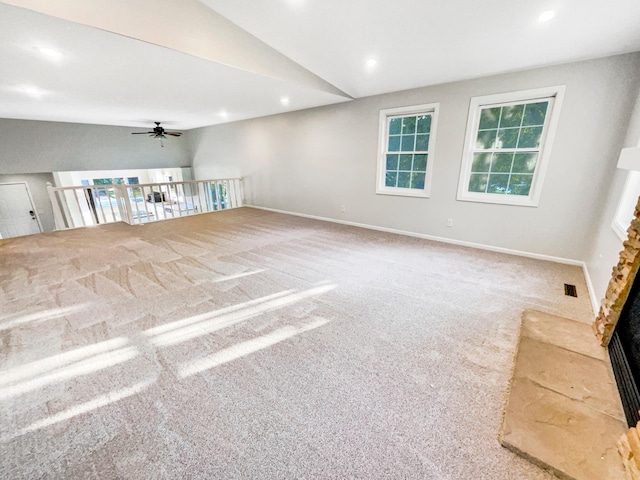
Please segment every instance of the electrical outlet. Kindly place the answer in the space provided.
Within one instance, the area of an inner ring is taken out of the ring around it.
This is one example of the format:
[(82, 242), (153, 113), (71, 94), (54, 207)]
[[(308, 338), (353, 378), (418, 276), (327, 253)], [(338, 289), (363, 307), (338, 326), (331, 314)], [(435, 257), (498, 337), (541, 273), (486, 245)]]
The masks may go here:
[(447, 218), (446, 226), (449, 227), (453, 227), (453, 220), (454, 219), (450, 218), (448, 220)]
[(344, 213), (346, 212), (346, 208), (343, 204), (340, 208), (340, 210), (343, 214)]

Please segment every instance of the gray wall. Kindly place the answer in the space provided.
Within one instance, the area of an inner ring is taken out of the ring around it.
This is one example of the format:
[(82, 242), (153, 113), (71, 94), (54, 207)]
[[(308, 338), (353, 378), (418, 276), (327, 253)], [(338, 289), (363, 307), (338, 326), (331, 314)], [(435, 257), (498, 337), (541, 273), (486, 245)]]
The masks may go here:
[[(596, 297), (595, 301), (599, 302), (606, 292), (606, 288), (611, 277), (612, 268), (618, 263), (619, 253), (623, 248), (622, 242), (611, 226), (626, 179), (628, 171), (615, 169), (612, 173), (613, 178), (603, 204), (603, 211), (597, 223), (598, 227), (591, 249), (586, 259), (587, 267)], [(640, 95), (638, 94), (632, 116), (622, 148), (640, 146)], [(629, 211), (629, 218), (633, 217), (633, 212)]]
[[(241, 176), (242, 172), (239, 144), (243, 141), (242, 132), (247, 122), (226, 123), (213, 127), (209, 127), (190, 130), (186, 135), (190, 158), (192, 159), (192, 166), (197, 166), (193, 171), (195, 179), (201, 180), (221, 178), (232, 178)], [(245, 145), (246, 149), (251, 149), (251, 145)]]
[[(435, 86), (360, 99), (347, 103), (195, 130), (188, 134), (196, 178), (235, 173), (244, 176), (247, 202), (255, 205), (309, 214), (540, 254), (579, 260), (584, 260), (590, 252), (615, 171), (615, 166), (637, 92), (640, 69), (640, 54), (625, 55)], [(538, 208), (462, 202), (457, 201), (456, 196), (470, 97), (548, 86), (566, 84), (566, 93), (541, 199)], [(375, 186), (379, 109), (437, 102), (440, 107), (431, 199), (375, 195)], [(454, 228), (446, 228), (447, 217), (454, 220)], [(345, 205), (346, 213), (340, 213), (340, 205)]]
[(134, 131), (145, 131), (139, 128), (5, 119), (0, 119), (0, 174), (30, 173), (79, 170), (139, 169), (162, 167), (179, 167), (191, 164), (185, 136), (168, 138), (164, 142), (165, 147), (161, 148), (159, 140), (142, 135), (130, 135)]
[(4, 175), (0, 174), (0, 183), (26, 182), (28, 186), (44, 232), (53, 231), (55, 226), (51, 204), (46, 187), (47, 182), (54, 184), (53, 173), (35, 173), (33, 174), (26, 174)]

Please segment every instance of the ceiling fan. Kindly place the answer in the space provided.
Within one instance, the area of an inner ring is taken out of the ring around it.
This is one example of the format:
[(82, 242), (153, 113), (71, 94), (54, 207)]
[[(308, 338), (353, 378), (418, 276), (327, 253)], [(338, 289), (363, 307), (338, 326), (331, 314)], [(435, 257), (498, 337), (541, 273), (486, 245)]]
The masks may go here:
[(160, 125), (161, 122), (153, 122), (157, 125), (155, 126), (152, 131), (144, 132), (132, 132), (133, 135), (146, 134), (152, 137), (161, 139), (161, 146), (164, 147), (162, 140), (166, 138), (166, 136), (170, 136), (179, 137), (182, 135), (182, 132), (173, 132), (167, 131), (162, 127)]

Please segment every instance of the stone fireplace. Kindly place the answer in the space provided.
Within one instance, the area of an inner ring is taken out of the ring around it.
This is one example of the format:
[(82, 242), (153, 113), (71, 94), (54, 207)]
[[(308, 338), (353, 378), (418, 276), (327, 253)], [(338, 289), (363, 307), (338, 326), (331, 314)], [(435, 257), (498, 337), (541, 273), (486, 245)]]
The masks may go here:
[[(593, 324), (594, 331), (602, 346), (608, 347), (614, 372), (630, 429), (618, 442), (618, 447), (627, 471), (628, 478), (640, 479), (640, 425), (638, 411), (640, 407), (640, 395), (638, 395), (638, 384), (640, 373), (638, 362), (637, 348), (640, 344), (634, 337), (636, 333), (630, 330), (638, 328), (640, 304), (640, 277), (634, 285), (640, 266), (640, 198), (634, 210), (634, 217), (627, 231), (628, 236), (623, 244), (618, 263), (614, 269), (598, 314)], [(640, 330), (637, 335), (640, 339)]]
[(640, 198), (634, 210), (634, 217), (627, 231), (629, 237), (624, 241), (618, 264), (613, 269), (612, 276), (598, 314), (593, 325), (594, 331), (603, 346), (608, 346), (623, 309), (640, 266)]

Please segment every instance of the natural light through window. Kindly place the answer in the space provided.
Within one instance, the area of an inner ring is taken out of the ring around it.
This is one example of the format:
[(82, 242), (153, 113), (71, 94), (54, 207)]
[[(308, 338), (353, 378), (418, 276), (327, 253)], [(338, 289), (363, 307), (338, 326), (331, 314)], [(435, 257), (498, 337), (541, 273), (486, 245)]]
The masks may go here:
[(74, 379), (92, 374), (132, 360), (139, 355), (139, 351), (127, 338), (119, 337), (113, 339), (68, 351), (60, 354), (5, 370), (0, 380), (0, 400), (10, 398), (41, 389), (49, 385), (58, 384)]
[(44, 322), (57, 319), (66, 315), (76, 313), (89, 307), (90, 303), (84, 303), (72, 306), (55, 308), (44, 310), (39, 310), (36, 312), (24, 315), (18, 315), (13, 317), (0, 315), (0, 330), (8, 330), (16, 327), (20, 325), (29, 324), (32, 326)]
[(539, 197), (550, 148), (551, 141), (557, 120), (563, 87), (472, 98), (464, 154), (458, 194), (460, 200), (535, 206)]
[(436, 128), (438, 104), (431, 104), (382, 110), (380, 114), (380, 138), (378, 168), (378, 182), (376, 192), (380, 194), (385, 194), (429, 197), (432, 170)]
[(33, 423), (18, 432), (18, 436), (29, 432), (47, 427), (80, 415), (86, 414), (103, 407), (140, 393), (152, 385), (156, 379), (149, 379), (135, 384), (132, 386), (103, 394), (98, 396), (87, 402), (77, 405)]
[(208, 357), (187, 362), (178, 368), (179, 376), (185, 378), (229, 362), (264, 349), (282, 342), (302, 333), (312, 330), (328, 323), (329, 320), (322, 318), (316, 318), (311, 322), (295, 326), (289, 325), (253, 339), (238, 343), (230, 347), (217, 352)]
[[(204, 304), (202, 313), (172, 320), (168, 317), (162, 322), (145, 330), (133, 332), (131, 337), (121, 336), (87, 345), (79, 346), (51, 355), (44, 353), (42, 357), (14, 365), (7, 365), (0, 377), (0, 403), (4, 405), (17, 405), (27, 396), (41, 399), (45, 408), (33, 409), (33, 415), (25, 415), (9, 434), (3, 437), (5, 441), (57, 425), (68, 429), (67, 422), (82, 416), (97, 415), (96, 411), (144, 393), (158, 381), (156, 367), (149, 371), (149, 359), (163, 356), (162, 366), (169, 369), (180, 378), (186, 378), (270, 348), (328, 324), (331, 319), (314, 315), (303, 318), (297, 314), (314, 310), (309, 302), (336, 289), (339, 285), (326, 281), (320, 281), (303, 290), (289, 289), (212, 310), (210, 304)], [(86, 309), (87, 304), (56, 308), (19, 315), (0, 314), (0, 331), (7, 325), (23, 325), (43, 322)], [(210, 334), (259, 317), (259, 323), (247, 326), (240, 339), (232, 331), (229, 336)], [(170, 350), (176, 345), (194, 340), (201, 342), (203, 336), (208, 347), (202, 352), (187, 345), (182, 351), (186, 354), (177, 356)], [(215, 278), (212, 282), (221, 282), (249, 277), (267, 271), (256, 269)], [(272, 322), (280, 316), (269, 313), (292, 308), (284, 317), (287, 324), (277, 327)], [(170, 349), (166, 358), (158, 349)], [(56, 399), (60, 392), (66, 393), (62, 400)]]
[(326, 284), (297, 292), (288, 290), (256, 299), (240, 304), (180, 320), (149, 329), (143, 333), (155, 347), (165, 347), (179, 344), (240, 323), (270, 311), (274, 311), (315, 296), (322, 295), (336, 288), (336, 284)]

